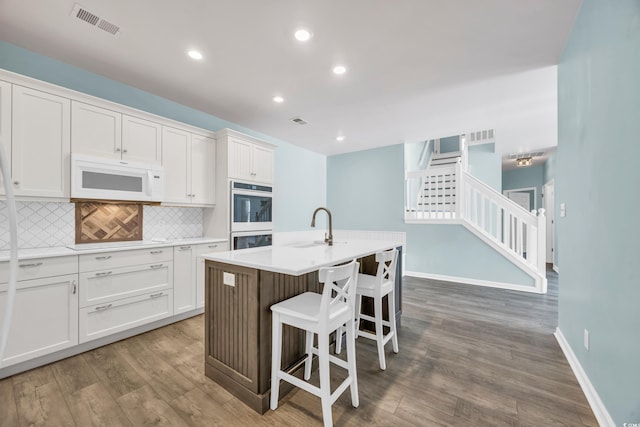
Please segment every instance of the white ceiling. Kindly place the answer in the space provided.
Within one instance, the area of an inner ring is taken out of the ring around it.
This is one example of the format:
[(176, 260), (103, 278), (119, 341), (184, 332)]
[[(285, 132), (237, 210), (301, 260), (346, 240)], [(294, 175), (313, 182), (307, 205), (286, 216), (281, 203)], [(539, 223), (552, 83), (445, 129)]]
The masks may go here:
[[(557, 145), (556, 66), (582, 0), (248, 0), (80, 0), (81, 6), (122, 28), (118, 38), (70, 16), (74, 0), (0, 0), (0, 39), (161, 96), (293, 144), (327, 155), (405, 142), (411, 142), (489, 128), (496, 128), (497, 146), (502, 153), (533, 150)], [(293, 30), (303, 26), (313, 31), (313, 37), (306, 45), (293, 39)], [(184, 52), (195, 47), (205, 55), (201, 63), (189, 59)], [(349, 67), (346, 75), (335, 76), (330, 69), (339, 62)], [(296, 115), (310, 123), (302, 127), (289, 122)], [(278, 93), (286, 102), (276, 105), (271, 98)], [(342, 143), (334, 139), (340, 132), (347, 137)]]

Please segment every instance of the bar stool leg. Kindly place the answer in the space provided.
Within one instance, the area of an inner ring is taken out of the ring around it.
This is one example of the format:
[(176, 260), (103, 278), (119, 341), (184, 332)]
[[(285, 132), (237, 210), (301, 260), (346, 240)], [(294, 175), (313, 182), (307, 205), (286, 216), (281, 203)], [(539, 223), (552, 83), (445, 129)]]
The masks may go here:
[(355, 320), (346, 324), (346, 340), (348, 363), (348, 371), (351, 378), (350, 390), (351, 394), (352, 406), (356, 408), (359, 406), (359, 401), (357, 377), (355, 346)]
[(329, 333), (318, 332), (319, 371), (321, 400), (323, 416), (324, 426), (329, 427), (333, 426), (332, 419), (331, 388), (330, 390), (329, 344)]
[(379, 358), (380, 368), (382, 370), (386, 370), (386, 365), (383, 338), (384, 340), (384, 332), (382, 322), (382, 298), (377, 298), (377, 296), (374, 300), (375, 326), (376, 331), (375, 332)]
[(282, 325), (280, 322), (280, 316), (276, 313), (272, 313), (272, 356), (271, 379), (270, 409), (274, 410), (278, 407), (279, 391), (279, 381), (280, 383), (279, 373), (281, 365), (282, 337)]
[(335, 352), (336, 354), (340, 354), (342, 349), (342, 339), (344, 327), (342, 326), (335, 331)]
[(355, 338), (358, 338), (358, 336), (360, 328), (360, 319), (361, 311), (362, 299), (362, 295), (357, 294), (359, 295), (356, 295), (355, 306), (355, 320), (356, 318), (355, 327)]
[(388, 295), (388, 309), (389, 319), (391, 327), (391, 330), (393, 334), (392, 339), (393, 350), (396, 355), (399, 351), (397, 332), (395, 310), (395, 292), (392, 290)]
[(309, 331), (306, 331), (305, 350), (307, 356), (305, 362), (304, 379), (308, 381), (310, 379), (312, 366), (312, 359), (313, 357), (312, 348), (314, 336), (313, 332)]

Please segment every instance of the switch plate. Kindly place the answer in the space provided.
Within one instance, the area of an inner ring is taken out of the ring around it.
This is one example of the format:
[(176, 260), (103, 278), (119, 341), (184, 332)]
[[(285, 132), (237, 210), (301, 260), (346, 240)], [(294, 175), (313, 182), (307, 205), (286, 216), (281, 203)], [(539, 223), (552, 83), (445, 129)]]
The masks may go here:
[(584, 329), (584, 346), (587, 351), (589, 350), (590, 342), (589, 343), (590, 339), (589, 332), (587, 329)]
[(226, 285), (235, 287), (235, 275), (232, 273), (223, 272), (223, 283)]
[(565, 217), (566, 215), (566, 207), (565, 203), (561, 203), (560, 206), (560, 217)]

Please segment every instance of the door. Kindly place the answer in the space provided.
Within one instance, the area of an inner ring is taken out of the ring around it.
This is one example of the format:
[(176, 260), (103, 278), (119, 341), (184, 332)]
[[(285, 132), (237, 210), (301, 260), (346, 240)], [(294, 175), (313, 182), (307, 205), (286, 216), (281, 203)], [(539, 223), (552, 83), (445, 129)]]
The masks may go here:
[(189, 171), (190, 147), (190, 133), (180, 130), (168, 127), (163, 127), (163, 142), (162, 147), (165, 179), (164, 194), (164, 202), (187, 204), (191, 203), (190, 192)]
[(554, 255), (555, 251), (555, 232), (554, 228), (555, 224), (554, 197), (554, 181), (550, 180), (543, 188), (543, 202), (545, 210), (546, 220), (546, 262), (551, 263), (555, 265)]
[(65, 198), (69, 198), (70, 170), (70, 99), (15, 85), (13, 89), (12, 130), (12, 172), (16, 196), (27, 196)]
[(122, 135), (121, 127), (122, 125), (122, 115), (114, 111), (75, 101), (72, 101), (72, 106), (71, 143), (73, 152), (115, 159), (121, 159)]
[(233, 138), (229, 138), (228, 152), (229, 160), (229, 177), (244, 180), (253, 180), (251, 161), (253, 143)]
[(215, 204), (215, 140), (207, 137), (193, 134), (191, 138), (191, 185), (192, 203), (199, 204)]
[(157, 123), (131, 116), (123, 115), (122, 122), (122, 159), (128, 161), (159, 165), (162, 165), (162, 153), (161, 138), (162, 126)]
[(252, 179), (260, 182), (269, 183), (273, 183), (273, 150), (267, 149), (256, 145), (253, 148), (252, 169), (253, 175)]

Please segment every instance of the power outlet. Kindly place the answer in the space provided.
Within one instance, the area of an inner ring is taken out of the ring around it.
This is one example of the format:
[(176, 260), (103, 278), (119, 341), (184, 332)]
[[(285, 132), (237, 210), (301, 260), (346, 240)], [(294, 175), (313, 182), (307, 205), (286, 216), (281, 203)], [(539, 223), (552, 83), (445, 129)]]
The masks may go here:
[(590, 340), (589, 331), (586, 329), (584, 329), (584, 346), (587, 351), (589, 350), (590, 344)]
[(235, 274), (226, 272), (223, 272), (223, 282), (225, 285), (234, 287), (235, 285)]

